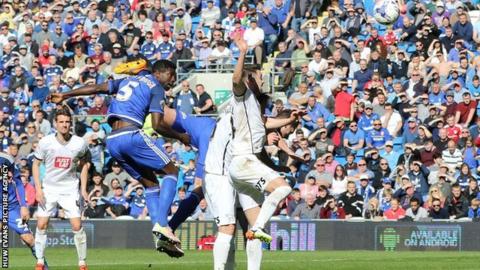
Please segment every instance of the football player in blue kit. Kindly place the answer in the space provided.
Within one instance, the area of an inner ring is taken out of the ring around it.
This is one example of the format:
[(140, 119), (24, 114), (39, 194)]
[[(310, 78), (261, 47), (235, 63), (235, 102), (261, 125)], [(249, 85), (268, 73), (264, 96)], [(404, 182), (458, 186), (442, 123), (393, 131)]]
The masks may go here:
[[(163, 111), (165, 91), (163, 87), (173, 82), (175, 77), (175, 67), (172, 62), (165, 60), (160, 60), (153, 65), (151, 73), (147, 71), (141, 71), (138, 75), (116, 80), (111, 80), (106, 83), (81, 87), (72, 91), (61, 93), (55, 93), (50, 96), (52, 102), (59, 103), (71, 97), (95, 94), (107, 94), (116, 95), (109, 105), (107, 116), (108, 122), (113, 129), (107, 138), (107, 148), (112, 156), (133, 178), (141, 182), (145, 187), (145, 194), (147, 206), (153, 225), (152, 232), (155, 236), (154, 240), (157, 245), (157, 238), (164, 237), (174, 243), (181, 243), (168, 226), (168, 214), (176, 193), (176, 189), (178, 170), (165, 153), (163, 147), (154, 141), (143, 132), (142, 127), (149, 112), (152, 116), (152, 126), (156, 132), (164, 136), (176, 139), (186, 144), (190, 144), (188, 135), (178, 133), (164, 124)], [(155, 172), (159, 172), (164, 174), (160, 190)], [(156, 246), (157, 250), (164, 251), (162, 247)]]
[[(29, 218), (29, 213), (25, 199), (25, 192), (23, 184), (21, 180), (19, 171), (15, 167), (13, 157), (5, 153), (0, 153), (0, 165), (3, 173), (4, 168), (7, 168), (8, 194), (8, 219), (8, 227), (16, 232), (24, 243), (29, 247), (35, 259), (36, 259), (35, 250), (35, 240), (33, 235), (28, 226), (27, 222)], [(3, 205), (0, 205), (0, 226), (3, 218)], [(45, 269), (48, 269), (47, 264), (45, 260)]]

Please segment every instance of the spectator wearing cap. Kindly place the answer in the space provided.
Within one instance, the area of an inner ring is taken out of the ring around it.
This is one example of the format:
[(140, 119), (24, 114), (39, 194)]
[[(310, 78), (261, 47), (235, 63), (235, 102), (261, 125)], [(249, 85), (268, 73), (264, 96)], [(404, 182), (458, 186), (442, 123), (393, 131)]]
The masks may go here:
[(376, 195), (375, 188), (371, 185), (369, 177), (367, 174), (364, 174), (360, 176), (359, 182), (357, 185), (357, 194), (358, 194), (363, 197), (363, 199), (364, 205), (368, 205), (368, 201)]
[(356, 191), (356, 185), (354, 181), (349, 181), (347, 185), (347, 191), (341, 194), (338, 199), (338, 205), (344, 209), (346, 214), (346, 219), (353, 217), (361, 217), (363, 212), (363, 203), (364, 205), (363, 198)]
[(403, 144), (412, 143), (419, 137), (418, 126), (417, 122), (418, 123), (417, 119), (413, 117), (409, 117), (407, 120), (406, 128), (405, 129), (402, 136), (403, 136)]
[(199, 27), (211, 27), (214, 25), (215, 21), (220, 19), (220, 14), (221, 16), (220, 9), (216, 6), (214, 5), (214, 1), (212, 0), (207, 0), (207, 7), (202, 9), (201, 14), (201, 18), (200, 22)]
[[(250, 20), (250, 27), (245, 30), (243, 37), (245, 40), (248, 46), (250, 52), (254, 54), (256, 63), (261, 65), (263, 58), (263, 52), (264, 54), (263, 46), (265, 38), (265, 33), (263, 29), (259, 27), (258, 28), (257, 19), (253, 16)], [(294, 55), (292, 55), (293, 59)]]
[(0, 108), (3, 108), (5, 113), (5, 107), (9, 113), (13, 111), (14, 103), (15, 102), (13, 98), (9, 97), (9, 89), (7, 88), (1, 88), (0, 90), (1, 94), (0, 103)]
[(363, 114), (361, 116), (358, 122), (358, 124), (359, 128), (363, 130), (364, 132), (368, 132), (372, 130), (374, 126), (373, 127), (373, 122), (377, 120), (380, 121), (380, 117), (375, 113), (373, 111), (373, 106), (370, 101), (366, 101), (365, 104), (365, 110)]
[(416, 160), (417, 161), (413, 161), (410, 165), (410, 170), (408, 174), (410, 180), (414, 186), (416, 191), (418, 191), (424, 198), (425, 199), (428, 194), (429, 191), (428, 176), (430, 172), (420, 161)]
[(365, 134), (362, 130), (358, 128), (358, 124), (354, 121), (353, 121), (349, 123), (349, 129), (346, 130), (343, 136), (343, 146), (347, 151), (348, 152), (355, 152), (361, 149), (363, 149), (365, 140)]
[[(168, 59), (170, 55), (171, 55), (175, 48), (173, 44), (170, 41), (170, 37), (168, 33), (164, 32), (163, 34), (162, 32), (162, 40), (159, 44), (156, 50), (157, 58), (158, 60), (167, 59)], [(152, 47), (148, 44), (148, 48)]]
[(177, 15), (173, 21), (173, 34), (176, 36), (180, 34), (181, 32), (190, 33), (192, 30), (192, 20), (190, 14), (185, 12), (185, 11), (183, 7), (178, 7), (177, 10)]
[(19, 46), (19, 60), (20, 60), (19, 64), (24, 67), (28, 70), (31, 70), (32, 68), (34, 57), (34, 56), (32, 53), (28, 51), (28, 47), (24, 44), (23, 44)]
[(114, 179), (118, 179), (117, 180), (121, 186), (125, 186), (130, 183), (136, 183), (136, 179), (135, 181), (129, 174), (125, 172), (117, 161), (114, 161), (111, 166), (111, 172), (106, 175), (105, 176), (104, 183), (111, 183)]

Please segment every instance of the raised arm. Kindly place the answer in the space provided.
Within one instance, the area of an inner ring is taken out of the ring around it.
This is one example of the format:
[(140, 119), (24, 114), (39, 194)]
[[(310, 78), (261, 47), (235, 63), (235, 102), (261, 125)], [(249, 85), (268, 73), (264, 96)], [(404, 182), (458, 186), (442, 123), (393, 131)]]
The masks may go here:
[(237, 64), (234, 71), (232, 79), (233, 85), (233, 92), (235, 96), (243, 96), (246, 90), (246, 87), (243, 81), (243, 76), (245, 59), (248, 48), (247, 44), (240, 35), (237, 35), (235, 42), (240, 51), (240, 54), (238, 58)]
[(109, 82), (106, 83), (98, 84), (84, 86), (74, 90), (68, 92), (60, 93), (51, 93), (50, 98), (51, 102), (57, 103), (61, 103), (63, 101), (72, 97), (81, 96), (86, 96), (94, 94), (101, 94), (101, 93), (105, 94), (109, 92)]

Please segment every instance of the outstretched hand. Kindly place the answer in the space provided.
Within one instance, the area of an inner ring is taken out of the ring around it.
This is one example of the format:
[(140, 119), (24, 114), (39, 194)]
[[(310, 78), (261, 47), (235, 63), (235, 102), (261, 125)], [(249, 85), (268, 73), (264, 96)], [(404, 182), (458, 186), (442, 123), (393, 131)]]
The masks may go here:
[(53, 93), (49, 95), (48, 99), (52, 102), (57, 104), (61, 103), (64, 99), (64, 95), (61, 93)]
[(237, 47), (239, 48), (240, 52), (246, 53), (248, 49), (248, 46), (246, 42), (241, 35), (237, 33), (234, 37), (234, 40)]

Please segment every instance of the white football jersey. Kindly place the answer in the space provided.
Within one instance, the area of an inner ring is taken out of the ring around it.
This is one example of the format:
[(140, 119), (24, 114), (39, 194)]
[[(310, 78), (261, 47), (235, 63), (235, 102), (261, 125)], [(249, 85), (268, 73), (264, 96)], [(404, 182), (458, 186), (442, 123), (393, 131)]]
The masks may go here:
[(240, 96), (235, 96), (232, 98), (233, 120), (233, 129), (232, 156), (252, 154), (256, 154), (261, 152), (266, 139), (266, 132), (262, 116), (260, 105), (252, 91), (247, 89), (244, 95)]
[(232, 117), (231, 110), (227, 109), (227, 111), (222, 114), (217, 121), (215, 131), (210, 141), (207, 153), (205, 159), (205, 169), (206, 173), (214, 174), (219, 175), (228, 175), (228, 168), (230, 164), (231, 158), (231, 147), (228, 146), (231, 144), (232, 134)]
[(58, 193), (62, 192), (67, 193), (78, 191), (79, 185), (79, 181), (76, 170), (77, 169), (78, 161), (88, 152), (88, 146), (84, 139), (75, 135), (71, 137), (67, 144), (60, 143), (56, 137), (56, 134), (50, 134), (40, 140), (35, 153), (35, 158), (43, 161), (46, 167), (46, 171), (42, 185), (45, 192), (54, 192)]

